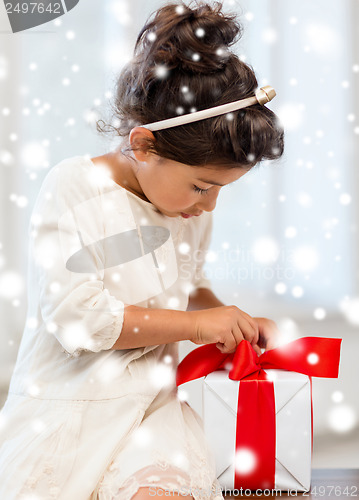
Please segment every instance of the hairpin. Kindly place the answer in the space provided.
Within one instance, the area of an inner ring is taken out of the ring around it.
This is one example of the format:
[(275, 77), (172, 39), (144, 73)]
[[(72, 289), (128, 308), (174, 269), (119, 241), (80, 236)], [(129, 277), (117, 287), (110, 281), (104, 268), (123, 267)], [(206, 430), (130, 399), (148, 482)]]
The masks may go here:
[(276, 95), (274, 88), (270, 86), (264, 86), (256, 91), (254, 96), (217, 106), (194, 112), (159, 121), (147, 124), (141, 125), (140, 126), (152, 131), (160, 130), (177, 126), (193, 122), (227, 113), (259, 103), (259, 104), (263, 105), (272, 100)]

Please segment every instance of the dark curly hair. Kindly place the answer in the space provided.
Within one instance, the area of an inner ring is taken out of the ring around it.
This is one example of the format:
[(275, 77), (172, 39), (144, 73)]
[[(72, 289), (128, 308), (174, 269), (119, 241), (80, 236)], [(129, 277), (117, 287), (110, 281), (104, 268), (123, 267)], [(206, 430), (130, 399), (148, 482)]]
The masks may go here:
[[(133, 127), (253, 96), (258, 85), (254, 70), (229, 49), (240, 37), (243, 31), (234, 14), (223, 14), (221, 1), (212, 5), (198, 0), (192, 8), (184, 3), (169, 3), (152, 13), (138, 35), (132, 60), (123, 67), (116, 85), (115, 99), (112, 108), (115, 125), (107, 124), (101, 119), (96, 122), (97, 131), (101, 133), (114, 132), (123, 138), (122, 151), (125, 155), (132, 150), (127, 137)], [(265, 106), (256, 104), (247, 108), (207, 119), (154, 132), (155, 142), (148, 139), (145, 148), (159, 156), (193, 166), (203, 166), (211, 164), (228, 168), (237, 167), (250, 168), (263, 159), (275, 160), (282, 156), (284, 145), (284, 133), (276, 115)]]

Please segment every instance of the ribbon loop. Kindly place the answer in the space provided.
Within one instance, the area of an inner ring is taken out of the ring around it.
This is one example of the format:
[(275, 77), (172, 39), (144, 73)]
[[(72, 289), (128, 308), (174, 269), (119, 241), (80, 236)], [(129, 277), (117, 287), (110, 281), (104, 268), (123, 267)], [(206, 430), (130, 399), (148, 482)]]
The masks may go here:
[(237, 347), (235, 353), (227, 354), (221, 353), (215, 344), (207, 344), (193, 350), (180, 362), (177, 368), (176, 381), (177, 386), (189, 381), (203, 377), (214, 371), (224, 368), (227, 363), (233, 363), (228, 377), (234, 380), (240, 380), (247, 377), (261, 379), (265, 378), (263, 368), (273, 368), (299, 372), (310, 376), (330, 378), (337, 378), (339, 373), (340, 347), (343, 339), (318, 337), (302, 337), (277, 348), (267, 351), (258, 357), (250, 343), (246, 340), (242, 340)]
[(232, 357), (232, 367), (228, 375), (230, 379), (235, 380), (240, 380), (245, 378), (251, 376), (258, 378), (262, 368), (259, 362), (259, 358), (249, 342), (247, 341), (241, 341)]

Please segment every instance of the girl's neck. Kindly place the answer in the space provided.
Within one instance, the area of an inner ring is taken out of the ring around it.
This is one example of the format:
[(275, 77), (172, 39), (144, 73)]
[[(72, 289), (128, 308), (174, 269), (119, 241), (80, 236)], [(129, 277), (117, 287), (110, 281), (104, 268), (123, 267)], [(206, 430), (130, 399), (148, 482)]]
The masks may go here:
[(92, 159), (93, 163), (105, 163), (110, 169), (112, 178), (116, 183), (133, 193), (145, 201), (149, 201), (144, 194), (138, 181), (135, 172), (139, 167), (135, 158), (132, 160), (123, 155), (120, 150), (114, 150), (114, 151)]

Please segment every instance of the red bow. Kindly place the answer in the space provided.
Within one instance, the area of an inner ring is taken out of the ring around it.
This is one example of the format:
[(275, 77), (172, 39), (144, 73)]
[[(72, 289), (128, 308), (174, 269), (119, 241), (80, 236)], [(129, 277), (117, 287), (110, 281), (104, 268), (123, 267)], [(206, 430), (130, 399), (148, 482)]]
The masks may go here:
[(273, 368), (299, 372), (311, 376), (330, 378), (338, 378), (341, 339), (337, 339), (314, 337), (305, 337), (293, 341), (280, 347), (265, 352), (259, 357), (248, 341), (244, 340), (239, 343), (235, 352), (228, 354), (221, 353), (215, 344), (207, 344), (193, 350), (182, 360), (177, 369), (176, 382), (177, 386), (189, 381), (205, 376), (214, 371), (224, 369), (230, 363), (229, 378), (233, 380), (252, 379), (266, 379), (264, 368), (269, 369)]

